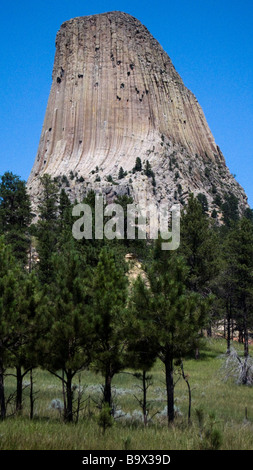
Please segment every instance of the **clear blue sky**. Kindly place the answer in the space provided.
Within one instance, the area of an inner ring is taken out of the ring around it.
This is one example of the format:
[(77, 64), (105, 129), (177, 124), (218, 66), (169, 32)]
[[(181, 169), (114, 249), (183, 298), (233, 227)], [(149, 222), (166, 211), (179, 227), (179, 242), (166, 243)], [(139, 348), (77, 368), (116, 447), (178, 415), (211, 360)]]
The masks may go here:
[(0, 30), (1, 34), (0, 75), (0, 140), (0, 175), (9, 170), (26, 180), (32, 167), (36, 154), (51, 84), (51, 77), (55, 51), (55, 35), (63, 22), (77, 16), (83, 16), (116, 10), (128, 13), (139, 19), (160, 43), (168, 54), (187, 87), (195, 94), (204, 112), (212, 132), (224, 155), (229, 168), (248, 195), (250, 206), (253, 207), (253, 8), (253, 0), (157, 0), (122, 1), (48, 0), (39, 1), (29, 0), (10, 0), (1, 4)]

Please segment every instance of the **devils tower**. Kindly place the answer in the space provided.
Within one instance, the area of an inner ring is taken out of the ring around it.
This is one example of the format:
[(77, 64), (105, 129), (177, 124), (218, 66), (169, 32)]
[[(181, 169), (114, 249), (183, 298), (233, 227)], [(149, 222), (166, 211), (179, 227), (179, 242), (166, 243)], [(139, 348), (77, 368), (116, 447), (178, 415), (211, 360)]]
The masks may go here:
[[(221, 200), (229, 193), (235, 195), (241, 209), (247, 206), (247, 197), (226, 166), (222, 152), (216, 144), (203, 112), (195, 96), (186, 88), (166, 52), (140, 21), (123, 12), (110, 12), (91, 16), (75, 18), (63, 23), (56, 37), (56, 48), (51, 89), (37, 154), (28, 182), (28, 189), (35, 204), (40, 192), (39, 177), (47, 173), (61, 183), (72, 199), (82, 199), (89, 190), (102, 191), (109, 200), (118, 194), (130, 194), (137, 200), (179, 201), (183, 204), (190, 193), (206, 195), (210, 208), (219, 209), (215, 201), (218, 193)], [(152, 169), (153, 180), (144, 171), (132, 172), (137, 156), (141, 159), (143, 169), (148, 159)]]

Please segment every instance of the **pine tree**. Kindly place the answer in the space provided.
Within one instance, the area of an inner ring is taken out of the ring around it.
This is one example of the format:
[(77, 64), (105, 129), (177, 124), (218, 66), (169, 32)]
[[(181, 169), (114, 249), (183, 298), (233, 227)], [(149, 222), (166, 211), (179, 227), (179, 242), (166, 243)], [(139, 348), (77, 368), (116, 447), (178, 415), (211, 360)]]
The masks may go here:
[[(88, 366), (92, 349), (90, 327), (91, 323), (89, 302), (90, 297), (89, 288), (89, 284), (91, 284), (91, 274), (89, 270), (86, 266), (85, 258), (81, 256), (74, 247), (72, 242), (65, 246), (62, 252), (54, 255), (52, 260), (53, 266), (54, 279), (50, 287), (47, 301), (41, 306), (39, 314), (41, 323), (45, 325), (46, 331), (40, 342), (40, 351), (41, 365), (57, 376), (63, 382), (64, 398), (66, 393), (65, 421), (73, 421), (73, 397), (72, 382), (75, 375)], [(62, 370), (62, 376), (57, 372)]]
[(226, 194), (225, 195), (225, 200), (222, 204), (221, 207), (223, 215), (223, 221), (225, 225), (225, 226), (230, 227), (239, 220), (238, 199), (233, 193), (228, 193)]
[(58, 213), (59, 211), (58, 222), (58, 247), (62, 246), (69, 241), (73, 237), (72, 232), (73, 219), (72, 218), (72, 205), (69, 198), (64, 189), (61, 189), (59, 200)]
[(6, 244), (2, 235), (0, 238), (0, 409), (0, 418), (3, 420), (6, 416), (5, 390), (4, 383), (4, 377), (6, 366), (9, 365), (10, 360), (11, 350), (16, 344), (17, 338), (16, 329), (15, 327), (18, 320), (17, 301), (16, 297), (17, 287), (17, 278), (20, 272), (15, 259), (11, 252), (10, 246)]
[(98, 264), (94, 274), (93, 289), (93, 313), (94, 345), (94, 357), (93, 362), (97, 371), (101, 372), (105, 380), (103, 397), (105, 402), (112, 408), (112, 402), (111, 383), (114, 376), (117, 373), (124, 367), (125, 332), (124, 324), (125, 322), (125, 305), (127, 293), (127, 279), (124, 273), (116, 265), (113, 253), (105, 247), (101, 251)]
[(118, 177), (118, 179), (123, 179), (125, 177), (125, 173), (123, 167), (120, 167)]
[[(182, 358), (186, 355), (193, 352), (198, 345), (201, 336), (200, 331), (204, 324), (206, 312), (206, 305), (198, 294), (187, 290), (188, 269), (183, 259), (179, 256), (173, 253), (162, 252), (161, 248), (159, 256), (158, 249), (156, 246), (154, 261), (151, 268), (148, 273), (151, 293), (151, 306), (150, 310), (154, 327), (153, 332), (157, 346), (157, 355), (164, 364), (166, 381), (168, 424), (174, 420), (174, 380), (173, 376), (174, 372), (175, 361), (181, 362)], [(160, 245), (160, 240), (158, 240), (156, 245)]]
[(130, 298), (128, 304), (127, 328), (128, 342), (127, 349), (129, 357), (129, 362), (135, 369), (148, 371), (152, 367), (157, 356), (157, 344), (153, 332), (153, 320), (151, 311), (153, 307), (151, 300), (151, 292), (144, 279), (139, 275), (131, 288)]
[(142, 163), (140, 157), (137, 157), (135, 163), (135, 165), (132, 171), (134, 172), (132, 173), (138, 172), (142, 170)]
[(154, 175), (153, 171), (152, 170), (151, 165), (148, 159), (145, 164), (144, 170), (144, 174), (148, 177), (153, 177)]
[(58, 186), (52, 180), (51, 175), (46, 174), (41, 177), (42, 193), (41, 200), (39, 206), (39, 219), (36, 225), (36, 229), (35, 233), (37, 237), (38, 241), (39, 269), (39, 277), (42, 283), (49, 283), (52, 279), (52, 274), (53, 270), (52, 265), (52, 254), (56, 248), (58, 236), (58, 224), (57, 220), (58, 212)]
[(37, 277), (35, 273), (24, 270), (19, 273), (16, 284), (15, 296), (16, 298), (16, 309), (18, 316), (15, 327), (16, 344), (10, 349), (12, 357), (11, 360), (11, 365), (16, 368), (17, 387), (16, 392), (16, 411), (20, 411), (22, 408), (22, 403), (23, 381), (24, 377), (30, 372), (32, 368), (37, 367), (38, 359), (36, 352), (36, 342), (40, 334), (40, 326), (37, 322), (37, 309), (41, 299)]
[(253, 303), (253, 226), (251, 221), (246, 218), (242, 218), (236, 226), (230, 232), (228, 236), (227, 263), (231, 273), (231, 282), (233, 290), (233, 298), (237, 311), (236, 320), (240, 330), (242, 329), (244, 337), (244, 354), (246, 358), (249, 353), (248, 347), (249, 341), (249, 328), (253, 328), (253, 317), (252, 313)]
[(188, 286), (190, 290), (200, 293), (203, 295), (210, 293), (210, 282), (218, 274), (218, 260), (219, 252), (218, 248), (219, 242), (215, 231), (209, 226), (210, 222), (206, 215), (203, 212), (201, 203), (192, 195), (190, 195), (187, 206), (181, 217), (181, 234), (180, 232), (181, 243), (179, 251), (184, 257), (189, 268), (189, 273)]
[(206, 195), (202, 193), (198, 193), (197, 198), (200, 203), (201, 204), (203, 213), (207, 213), (208, 211), (208, 203)]
[(127, 349), (127, 361), (130, 368), (135, 370), (134, 376), (142, 381), (142, 399), (138, 400), (142, 408), (144, 421), (144, 425), (147, 425), (148, 413), (147, 391), (152, 377), (148, 373), (154, 364), (158, 354), (158, 346), (155, 333), (154, 335), (152, 308), (151, 293), (144, 280), (140, 275), (131, 286), (131, 293), (127, 309), (128, 311), (126, 327)]
[[(16, 367), (16, 377), (17, 381), (16, 396), (16, 411), (20, 411), (22, 407), (22, 382), (24, 377), (32, 367), (36, 365), (36, 358), (34, 350), (39, 326), (36, 321), (36, 311), (39, 301), (38, 285), (36, 277), (34, 273), (30, 273), (22, 268), (17, 262), (12, 254), (10, 245), (5, 244), (2, 236), (0, 239), (0, 338), (0, 381), (3, 385), (4, 370), (6, 366)], [(5, 414), (4, 406), (4, 398), (2, 398), (2, 418)], [(4, 387), (2, 384), (2, 393), (4, 393)]]
[(30, 243), (29, 226), (32, 220), (32, 216), (30, 200), (26, 188), (26, 183), (17, 176), (10, 172), (6, 172), (1, 178), (0, 187), (0, 234), (4, 234), (7, 243), (11, 244), (13, 253), (16, 259), (24, 264), (27, 264), (27, 255)]

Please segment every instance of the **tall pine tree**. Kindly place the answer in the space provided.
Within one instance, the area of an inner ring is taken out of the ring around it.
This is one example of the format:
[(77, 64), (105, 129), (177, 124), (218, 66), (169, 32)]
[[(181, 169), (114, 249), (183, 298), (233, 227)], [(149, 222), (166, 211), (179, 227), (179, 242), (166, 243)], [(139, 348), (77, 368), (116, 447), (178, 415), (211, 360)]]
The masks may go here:
[[(43, 303), (40, 309), (39, 314), (40, 323), (44, 324), (45, 330), (44, 334), (39, 344), (41, 365), (57, 376), (62, 381), (64, 394), (65, 411), (64, 409), (65, 420), (69, 422), (73, 421), (73, 397), (72, 382), (75, 375), (89, 365), (92, 347), (91, 338), (90, 294), (91, 282), (91, 272), (86, 266), (86, 261), (84, 257), (80, 255), (75, 248), (73, 243), (69, 242), (60, 253), (55, 254), (52, 259), (53, 273), (53, 280), (47, 292), (47, 301)], [(59, 370), (63, 372), (59, 375)]]
[(94, 357), (93, 361), (96, 370), (102, 374), (105, 380), (103, 397), (106, 404), (112, 409), (112, 397), (111, 386), (114, 375), (124, 368), (125, 363), (124, 361), (125, 357), (124, 352), (126, 344), (125, 329), (125, 306), (127, 295), (127, 278), (123, 271), (116, 265), (113, 253), (105, 247), (101, 251), (98, 264), (94, 273), (93, 288), (93, 318), (94, 340)]
[(42, 193), (39, 208), (39, 219), (36, 225), (36, 229), (35, 233), (38, 241), (37, 247), (39, 258), (39, 277), (42, 283), (50, 283), (53, 274), (52, 255), (56, 248), (59, 233), (58, 230), (58, 201), (59, 197), (57, 184), (53, 181), (50, 175), (46, 174), (41, 177)]
[(156, 245), (154, 261), (148, 273), (148, 277), (150, 285), (150, 310), (152, 317), (154, 338), (157, 345), (157, 355), (164, 364), (165, 370), (167, 397), (167, 406), (168, 424), (174, 421), (174, 373), (175, 361), (180, 361), (188, 354), (192, 353), (198, 345), (201, 336), (200, 332), (205, 322), (206, 306), (200, 295), (187, 289), (188, 279), (188, 269), (184, 262), (183, 258), (174, 253), (164, 252), (156, 247), (161, 243), (159, 239)]
[(13, 253), (16, 259), (26, 265), (30, 241), (29, 231), (29, 227), (32, 220), (32, 216), (30, 200), (26, 188), (26, 183), (17, 176), (10, 172), (6, 172), (0, 179), (0, 234), (4, 234), (7, 243), (11, 244)]

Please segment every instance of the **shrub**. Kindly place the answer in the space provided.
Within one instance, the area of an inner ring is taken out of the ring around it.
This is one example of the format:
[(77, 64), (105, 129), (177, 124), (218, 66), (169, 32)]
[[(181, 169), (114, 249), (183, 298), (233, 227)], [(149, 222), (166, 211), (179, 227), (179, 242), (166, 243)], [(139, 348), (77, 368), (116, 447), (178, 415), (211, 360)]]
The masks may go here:
[(142, 170), (142, 163), (140, 157), (137, 157), (136, 159), (135, 166), (133, 168), (133, 173), (137, 172)]

